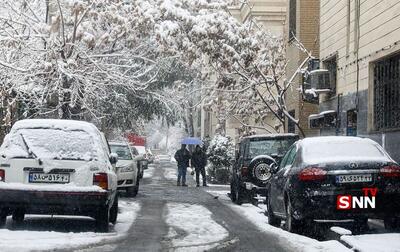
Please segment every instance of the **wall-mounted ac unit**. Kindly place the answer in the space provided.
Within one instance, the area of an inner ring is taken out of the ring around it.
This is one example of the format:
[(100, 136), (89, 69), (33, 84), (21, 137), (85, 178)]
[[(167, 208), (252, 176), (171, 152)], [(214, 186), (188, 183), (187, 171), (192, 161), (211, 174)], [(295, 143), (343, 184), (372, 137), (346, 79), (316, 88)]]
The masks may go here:
[(331, 89), (330, 80), (330, 75), (328, 70), (324, 69), (319, 69), (315, 70), (312, 70), (310, 73), (310, 80), (311, 88), (318, 90), (329, 90)]

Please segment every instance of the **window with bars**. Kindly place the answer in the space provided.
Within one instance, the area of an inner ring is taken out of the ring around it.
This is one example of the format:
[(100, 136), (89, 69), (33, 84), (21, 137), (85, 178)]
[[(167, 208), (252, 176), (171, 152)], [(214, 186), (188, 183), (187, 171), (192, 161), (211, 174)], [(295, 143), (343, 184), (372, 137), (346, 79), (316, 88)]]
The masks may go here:
[(289, 41), (293, 39), (296, 34), (296, 1), (298, 0), (290, 0), (289, 5), (289, 31), (288, 38), (289, 36)]
[(400, 54), (380, 60), (374, 64), (374, 125), (376, 130), (400, 129), (400, 58)]

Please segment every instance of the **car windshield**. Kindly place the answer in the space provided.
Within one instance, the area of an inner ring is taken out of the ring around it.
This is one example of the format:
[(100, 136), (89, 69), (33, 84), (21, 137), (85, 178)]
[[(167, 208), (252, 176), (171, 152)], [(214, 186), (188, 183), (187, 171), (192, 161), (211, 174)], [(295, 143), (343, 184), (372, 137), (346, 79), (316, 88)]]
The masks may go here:
[(283, 156), (291, 145), (295, 142), (295, 139), (266, 139), (262, 140), (258, 140), (250, 141), (248, 155), (246, 156), (250, 159), (260, 155), (270, 155)]
[(10, 136), (10, 138), (4, 149), (5, 155), (11, 157), (32, 157), (44, 159), (54, 159), (77, 160), (91, 160), (94, 156), (94, 143), (90, 134), (82, 130), (68, 130), (44, 128), (27, 128), (23, 129), (20, 129)]
[(128, 146), (124, 145), (110, 145), (111, 151), (112, 153), (116, 153), (117, 154), (119, 159), (122, 160), (132, 160), (132, 157)]

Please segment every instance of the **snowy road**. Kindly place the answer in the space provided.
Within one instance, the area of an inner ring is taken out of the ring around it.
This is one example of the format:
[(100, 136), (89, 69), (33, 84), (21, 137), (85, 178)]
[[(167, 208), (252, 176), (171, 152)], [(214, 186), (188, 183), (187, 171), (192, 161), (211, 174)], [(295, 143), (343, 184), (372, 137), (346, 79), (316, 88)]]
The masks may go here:
[[(374, 230), (379, 234), (370, 234), (351, 236), (342, 236), (342, 240), (346, 241), (354, 250), (347, 248), (339, 242), (328, 238), (323, 241), (319, 241), (305, 236), (289, 233), (280, 228), (276, 228), (268, 225), (263, 209), (249, 204), (238, 206), (232, 203), (227, 195), (230, 186), (215, 186), (196, 188), (193, 179), (189, 177), (188, 181), (189, 187), (176, 187), (175, 176), (176, 168), (171, 166), (159, 167), (155, 166), (145, 171), (138, 196), (132, 199), (127, 198), (122, 194), (120, 198), (120, 213), (118, 222), (109, 234), (93, 233), (94, 223), (90, 218), (41, 217), (35, 216), (29, 216), (22, 226), (17, 229), (13, 228), (11, 220), (7, 225), (7, 229), (1, 230), (0, 234), (3, 238), (0, 243), (1, 251), (65, 251), (96, 252), (153, 251), (270, 251), (276, 252), (283, 251), (303, 251), (307, 252), (326, 251), (400, 251), (399, 234), (384, 234), (381, 229)], [(370, 223), (375, 228), (379, 227), (379, 223)], [(368, 243), (374, 244), (374, 241), (379, 243), (369, 247)]]

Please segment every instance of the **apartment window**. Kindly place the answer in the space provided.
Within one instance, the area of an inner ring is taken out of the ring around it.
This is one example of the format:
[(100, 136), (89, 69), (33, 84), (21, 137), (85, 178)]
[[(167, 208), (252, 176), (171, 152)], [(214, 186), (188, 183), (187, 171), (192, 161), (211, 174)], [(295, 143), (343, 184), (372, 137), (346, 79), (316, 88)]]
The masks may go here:
[(329, 71), (329, 77), (331, 93), (334, 95), (336, 94), (336, 90), (337, 74), (337, 56), (335, 56), (325, 61), (324, 62), (324, 68)]
[(289, 41), (293, 39), (296, 34), (296, 1), (298, 0), (290, 0), (289, 3), (289, 36)]
[(376, 130), (396, 129), (400, 128), (400, 60), (400, 54), (379, 61), (374, 64), (374, 125)]
[[(288, 119), (288, 133), (295, 133), (295, 124), (292, 120)], [(289, 110), (289, 115), (294, 118), (295, 118), (295, 110), (291, 110), (290, 112)]]

